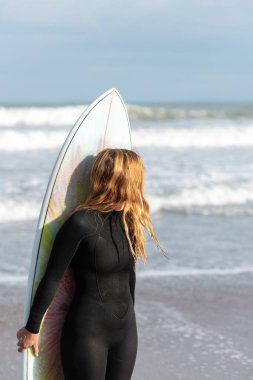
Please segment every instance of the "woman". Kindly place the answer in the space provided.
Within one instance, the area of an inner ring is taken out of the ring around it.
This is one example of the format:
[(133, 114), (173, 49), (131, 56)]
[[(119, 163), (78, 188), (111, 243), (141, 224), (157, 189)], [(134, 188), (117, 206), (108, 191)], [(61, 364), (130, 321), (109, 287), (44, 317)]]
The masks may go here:
[(138, 339), (134, 305), (135, 301), (136, 263), (140, 258), (145, 264), (147, 258), (144, 249), (145, 239), (142, 226), (146, 228), (158, 247), (163, 251), (154, 233), (149, 215), (149, 206), (143, 195), (144, 175), (144, 166), (139, 155), (132, 150), (107, 148), (96, 155), (91, 170), (90, 194), (85, 202), (77, 207), (63, 224), (56, 235), (45, 273), (37, 289), (26, 325), (17, 332), (18, 344), (18, 352), (22, 352), (29, 347), (33, 347), (35, 355), (39, 355), (38, 338), (41, 321), (53, 298), (60, 280), (68, 266), (72, 268), (76, 282), (76, 290), (62, 329), (61, 340), (61, 359), (65, 380), (130, 380), (136, 360)]

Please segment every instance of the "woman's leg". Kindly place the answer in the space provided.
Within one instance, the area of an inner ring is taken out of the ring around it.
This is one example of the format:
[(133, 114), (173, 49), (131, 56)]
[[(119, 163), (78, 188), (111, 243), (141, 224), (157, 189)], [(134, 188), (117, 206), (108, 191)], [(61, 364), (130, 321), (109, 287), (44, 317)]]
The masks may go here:
[(106, 375), (105, 380), (130, 380), (132, 375), (136, 359), (137, 353), (138, 339), (136, 323), (135, 318), (134, 318), (130, 329), (126, 333), (125, 337), (119, 344), (112, 348), (108, 352), (108, 357), (107, 362)]
[(62, 336), (61, 347), (61, 356), (62, 366), (64, 374), (65, 380), (105, 380), (106, 367), (107, 363), (108, 349), (104, 343), (96, 338), (92, 337), (82, 337), (78, 338), (73, 341), (71, 338), (67, 340), (67, 336)]

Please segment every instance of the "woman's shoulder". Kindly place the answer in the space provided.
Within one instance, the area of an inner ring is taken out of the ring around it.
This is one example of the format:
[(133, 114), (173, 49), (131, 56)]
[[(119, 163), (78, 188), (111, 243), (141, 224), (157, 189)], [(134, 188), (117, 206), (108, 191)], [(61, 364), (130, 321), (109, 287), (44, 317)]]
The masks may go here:
[(73, 228), (77, 228), (81, 229), (86, 236), (95, 234), (98, 230), (100, 223), (101, 219), (99, 213), (99, 211), (90, 209), (79, 209), (75, 211), (70, 215), (69, 219), (71, 219), (71, 223), (73, 226)]

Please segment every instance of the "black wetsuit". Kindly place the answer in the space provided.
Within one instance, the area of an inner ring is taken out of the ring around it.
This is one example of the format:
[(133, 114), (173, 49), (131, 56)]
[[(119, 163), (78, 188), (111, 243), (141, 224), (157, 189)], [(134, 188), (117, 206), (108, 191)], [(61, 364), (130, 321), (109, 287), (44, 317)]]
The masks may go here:
[(74, 272), (76, 284), (76, 290), (62, 329), (61, 340), (61, 356), (63, 372), (66, 380), (130, 380), (136, 359), (138, 339), (134, 305), (135, 283), (136, 279), (133, 268), (134, 260), (126, 236), (121, 218), (123, 211), (113, 211), (104, 213), (92, 210), (78, 210), (69, 217), (63, 224), (56, 235), (46, 271), (37, 289), (26, 326), (27, 330), (34, 333), (38, 333), (42, 319), (53, 298), (60, 280), (69, 264)]

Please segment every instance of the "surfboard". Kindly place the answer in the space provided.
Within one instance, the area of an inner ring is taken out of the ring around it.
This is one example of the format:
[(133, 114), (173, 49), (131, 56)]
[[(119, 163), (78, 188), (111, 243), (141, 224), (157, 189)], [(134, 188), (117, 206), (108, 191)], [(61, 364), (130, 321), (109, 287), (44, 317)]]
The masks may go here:
[[(36, 229), (25, 296), (23, 322), (26, 324), (31, 306), (39, 284), (45, 272), (56, 233), (75, 207), (84, 201), (88, 195), (90, 167), (96, 154), (104, 148), (121, 148), (132, 149), (130, 125), (127, 109), (121, 96), (116, 88), (112, 88), (104, 93), (85, 109), (70, 131), (59, 153), (52, 171), (43, 200)], [(22, 380), (64, 380), (60, 355), (60, 340), (62, 327), (75, 290), (75, 282), (71, 270), (67, 269), (60, 282), (54, 297), (43, 318), (39, 334), (39, 357), (35, 357), (32, 346), (22, 353)]]

